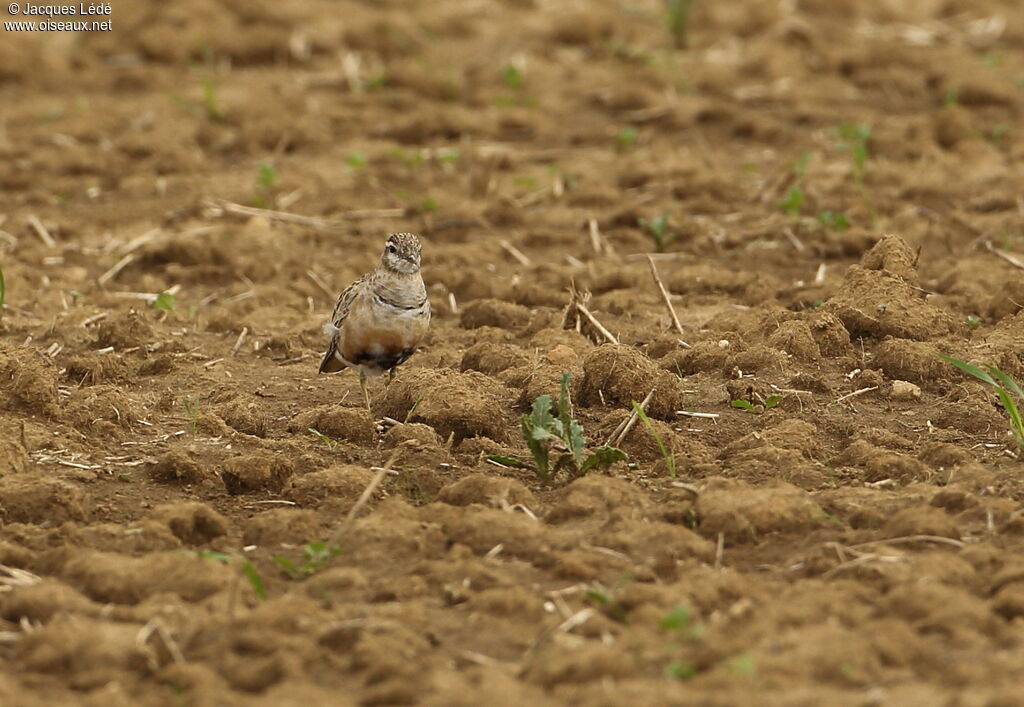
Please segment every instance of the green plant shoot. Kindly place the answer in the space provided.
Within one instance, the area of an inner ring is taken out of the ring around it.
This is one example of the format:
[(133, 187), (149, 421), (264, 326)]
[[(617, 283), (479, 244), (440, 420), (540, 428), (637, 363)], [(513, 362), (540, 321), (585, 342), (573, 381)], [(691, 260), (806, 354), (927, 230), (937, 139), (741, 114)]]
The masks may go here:
[(530, 413), (522, 416), (520, 422), (521, 433), (531, 454), (533, 462), (532, 466), (525, 461), (506, 456), (492, 455), (488, 459), (507, 466), (532, 469), (543, 482), (550, 483), (559, 471), (565, 469), (572, 478), (577, 478), (596, 468), (605, 468), (618, 461), (623, 461), (628, 457), (622, 450), (607, 446), (598, 447), (587, 454), (583, 427), (574, 417), (569, 389), (570, 373), (566, 372), (562, 377), (559, 397), (556, 405), (557, 417), (552, 414), (552, 399), (550, 395), (541, 395), (535, 400)]
[(631, 401), (633, 408), (637, 415), (654, 439), (665, 462), (670, 476), (674, 478), (677, 474), (674, 454), (667, 449), (662, 439), (643, 409), (636, 401)]
[(980, 368), (964, 361), (941, 354), (937, 354), (941, 359), (973, 377), (993, 387), (997, 394), (1001, 403), (1009, 418), (1011, 431), (1019, 448), (1024, 450), (1024, 419), (1013, 396), (1024, 401), (1024, 393), (1016, 382), (997, 367), (990, 365), (984, 365)]

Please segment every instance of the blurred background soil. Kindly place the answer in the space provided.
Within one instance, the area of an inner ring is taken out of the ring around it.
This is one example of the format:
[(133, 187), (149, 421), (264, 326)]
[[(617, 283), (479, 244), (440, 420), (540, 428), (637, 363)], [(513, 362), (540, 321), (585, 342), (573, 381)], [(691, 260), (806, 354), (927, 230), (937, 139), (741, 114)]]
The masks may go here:
[[(938, 360), (936, 352), (993, 364), (1024, 377), (1024, 254), (1020, 119), (1024, 98), (1024, 9), (1010, 0), (810, 0), (711, 2), (525, 0), (112, 2), (112, 32), (4, 32), (0, 44), (0, 263), (7, 289), (0, 336), (0, 699), (8, 705), (307, 705), (1018, 704), (1024, 673), (1024, 491), (1018, 452), (994, 392)], [(372, 381), (373, 413), (362, 408), (357, 375), (317, 376), (325, 322), (339, 290), (374, 265), (388, 231), (419, 232), (434, 319), (428, 342), (388, 387)], [(569, 483), (486, 462), (487, 454), (528, 457), (518, 420), (539, 394), (555, 394), (565, 370), (589, 440), (603, 444), (649, 392), (652, 425), (674, 457), (674, 477), (647, 427), (637, 423), (620, 441), (631, 460)], [(573, 284), (610, 336), (564, 315)], [(396, 450), (399, 460), (350, 525), (342, 525), (367, 485)], [(682, 324), (677, 332), (651, 275), (650, 254)], [(341, 527), (340, 555), (320, 556), (316, 544)]]

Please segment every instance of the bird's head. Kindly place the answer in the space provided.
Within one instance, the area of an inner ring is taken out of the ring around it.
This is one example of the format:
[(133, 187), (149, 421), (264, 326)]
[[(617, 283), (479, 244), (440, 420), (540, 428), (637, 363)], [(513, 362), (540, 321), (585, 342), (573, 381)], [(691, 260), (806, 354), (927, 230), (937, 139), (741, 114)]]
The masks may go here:
[(395, 233), (388, 236), (382, 256), (381, 263), (384, 269), (397, 273), (408, 274), (413, 274), (419, 271), (421, 263), (421, 244), (419, 238), (413, 233)]

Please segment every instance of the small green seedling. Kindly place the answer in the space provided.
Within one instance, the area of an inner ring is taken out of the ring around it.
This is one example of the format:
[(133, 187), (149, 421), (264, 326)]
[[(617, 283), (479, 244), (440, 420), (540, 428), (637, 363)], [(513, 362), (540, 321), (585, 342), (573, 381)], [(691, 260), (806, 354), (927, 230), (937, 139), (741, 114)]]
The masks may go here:
[(425, 392), (421, 392), (417, 397), (410, 408), (405, 417), (402, 423), (408, 423), (417, 408), (424, 398)]
[(1001, 403), (1009, 418), (1011, 431), (1019, 448), (1024, 449), (1024, 420), (1013, 396), (1024, 401), (1024, 393), (1016, 382), (997, 367), (990, 365), (984, 365), (980, 368), (964, 361), (941, 354), (937, 354), (941, 359), (973, 377), (993, 387), (997, 394)]
[(264, 190), (268, 190), (272, 188), (276, 182), (277, 176), (276, 170), (272, 164), (268, 162), (259, 164), (257, 178), (257, 185)]
[(271, 192), (277, 179), (277, 173), (273, 165), (267, 161), (259, 165), (256, 180), (258, 194), (252, 200), (254, 205), (258, 207), (266, 207), (273, 204), (273, 197)]
[(502, 79), (506, 86), (514, 90), (518, 90), (524, 87), (525, 79), (524, 72), (518, 67), (513, 64), (507, 64), (502, 70)]
[(606, 587), (599, 583), (595, 583), (584, 590), (583, 594), (585, 599), (595, 606), (600, 608), (605, 614), (614, 620), (621, 623), (625, 623), (627, 613), (625, 607), (615, 598), (613, 590)]
[(741, 653), (728, 663), (729, 669), (736, 674), (745, 678), (752, 678), (757, 676), (757, 666), (756, 659), (748, 653)]
[(872, 129), (869, 125), (846, 123), (837, 129), (836, 134), (839, 140), (836, 145), (838, 149), (850, 152), (855, 179), (860, 179), (865, 171), (869, 157), (868, 142), (872, 134)]
[(186, 398), (181, 402), (189, 418), (190, 429), (192, 437), (195, 437), (197, 432), (199, 409), (198, 405)]
[(350, 169), (356, 171), (363, 169), (368, 163), (368, 159), (364, 153), (356, 151), (347, 155), (345, 159), (345, 165)]
[(460, 150), (457, 148), (442, 148), (436, 152), (436, 158), (441, 164), (454, 165), (460, 160), (461, 156)]
[(243, 576), (247, 579), (251, 586), (256, 597), (261, 601), (265, 601), (267, 597), (264, 584), (261, 576), (253, 564), (248, 559), (230, 554), (217, 551), (208, 550), (199, 553), (199, 557), (205, 559), (210, 559), (225, 564), (236, 564)]
[(666, 23), (675, 49), (686, 49), (689, 43), (689, 35), (691, 24), (691, 13), (695, 0), (666, 0), (666, 8), (667, 12)]
[(731, 401), (731, 406), (735, 408), (744, 410), (755, 414), (759, 408), (765, 411), (769, 410), (777, 406), (782, 400), (784, 396), (776, 394), (764, 398), (760, 404), (756, 404), (748, 400), (743, 399), (739, 399)]
[(687, 663), (677, 660), (672, 660), (666, 665), (665, 672), (666, 677), (681, 680), (687, 680), (697, 676), (697, 671), (695, 667)]
[(425, 212), (432, 212), (437, 211), (440, 207), (440, 203), (435, 197), (428, 195), (422, 201), (420, 205), (420, 209)]
[(616, 144), (620, 150), (625, 150), (636, 145), (639, 135), (637, 128), (631, 125), (627, 125), (618, 131), (616, 135)]
[(665, 462), (670, 476), (674, 478), (677, 476), (674, 454), (667, 449), (662, 439), (643, 409), (636, 401), (630, 401), (637, 415), (654, 439)]
[(174, 295), (168, 292), (163, 292), (158, 295), (152, 303), (152, 307), (155, 309), (169, 312), (173, 312), (176, 307)]
[(509, 466), (532, 469), (543, 482), (550, 483), (560, 470), (566, 470), (571, 479), (581, 477), (593, 469), (605, 468), (618, 461), (623, 461), (628, 457), (622, 450), (607, 446), (595, 448), (588, 456), (585, 452), (586, 442), (582, 426), (572, 415), (572, 406), (569, 390), (570, 372), (563, 373), (557, 408), (558, 417), (551, 415), (552, 399), (550, 395), (540, 395), (534, 403), (530, 414), (521, 417), (521, 432), (533, 458), (533, 464), (511, 457), (487, 457), (494, 461)]
[(309, 432), (325, 444), (329, 450), (333, 450), (340, 442), (333, 440), (327, 435), (313, 428), (308, 428)]
[(663, 251), (666, 246), (676, 237), (676, 233), (671, 227), (667, 211), (652, 219), (640, 219), (639, 224), (645, 231), (655, 242), (658, 252)]
[(827, 229), (841, 233), (849, 229), (850, 225), (847, 217), (844, 213), (830, 210), (823, 210), (817, 214), (817, 220)]
[(1006, 123), (997, 123), (992, 129), (989, 136), (990, 142), (997, 147), (1001, 147), (1003, 139), (1010, 131), (1010, 126)]
[(784, 212), (791, 216), (798, 216), (801, 212), (805, 199), (804, 190), (799, 186), (792, 186), (788, 191), (785, 198), (775, 204)]
[(658, 620), (658, 626), (663, 630), (670, 631), (681, 632), (689, 626), (692, 618), (688, 608), (683, 605), (678, 605), (670, 612)]
[(966, 326), (970, 329), (974, 329), (979, 327), (982, 322), (981, 318), (977, 315), (969, 315), (964, 322)]
[(301, 580), (308, 578), (320, 570), (332, 559), (342, 553), (339, 548), (325, 544), (322, 540), (304, 545), (301, 565), (297, 564), (288, 558), (281, 556), (274, 556), (273, 561), (281, 567), (292, 579)]
[(201, 83), (203, 98), (203, 105), (207, 118), (214, 122), (221, 122), (224, 116), (221, 110), (217, 94), (216, 83), (211, 79), (203, 79)]
[[(671, 632), (678, 641), (684, 642), (698, 639), (703, 632), (703, 627), (699, 624), (693, 622), (691, 613), (685, 605), (680, 604), (658, 621), (658, 626), (662, 631)], [(666, 665), (665, 672), (666, 676), (675, 679), (690, 679), (697, 674), (696, 668), (690, 664), (677, 660), (672, 660)], [(674, 642), (668, 646), (669, 651), (679, 649), (680, 644)]]

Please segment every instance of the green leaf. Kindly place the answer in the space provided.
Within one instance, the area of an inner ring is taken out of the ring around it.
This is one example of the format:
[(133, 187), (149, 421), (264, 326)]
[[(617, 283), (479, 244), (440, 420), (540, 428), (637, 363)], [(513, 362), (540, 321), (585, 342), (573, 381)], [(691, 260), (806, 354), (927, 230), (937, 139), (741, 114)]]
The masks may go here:
[(579, 475), (583, 475), (595, 468), (606, 468), (612, 464), (619, 461), (624, 461), (628, 458), (626, 453), (618, 448), (603, 446), (594, 450), (579, 468)]
[(540, 396), (534, 401), (529, 418), (532, 425), (543, 430), (547, 431), (553, 418), (551, 414), (551, 410), (552, 400), (550, 395), (545, 394)]
[(523, 73), (519, 68), (514, 65), (510, 64), (504, 67), (502, 71), (502, 77), (505, 84), (510, 88), (515, 89), (519, 89), (523, 87), (525, 80)]
[(525, 469), (532, 469), (533, 467), (529, 464), (517, 458), (503, 455), (487, 455), (486, 459), (509, 467)]
[(677, 660), (673, 660), (665, 667), (665, 673), (667, 677), (682, 680), (690, 679), (696, 676), (697, 672), (696, 668), (689, 664)]
[(166, 292), (158, 294), (152, 305), (154, 309), (169, 311), (175, 311), (175, 298), (173, 294)]
[(996, 388), (1000, 401), (1010, 418), (1012, 431), (1018, 443), (1018, 446), (1024, 447), (1024, 421), (1014, 401), (1010, 396), (1008, 391), (1001, 387)]
[(311, 427), (307, 430), (316, 437), (326, 445), (329, 449), (333, 449), (336, 443), (327, 435)]
[(1019, 397), (1024, 398), (1024, 393), (1015, 381), (995, 366), (986, 365), (985, 368), (992, 376), (999, 380), (1007, 390), (1011, 391)]
[(757, 664), (754, 657), (747, 653), (743, 653), (735, 657), (729, 664), (730, 669), (740, 676), (747, 677), (754, 677), (757, 672)]
[(793, 186), (788, 191), (786, 197), (782, 200), (776, 203), (779, 208), (786, 213), (793, 216), (799, 215), (802, 209), (805, 200), (804, 193), (801, 187), (797, 186)]
[(783, 396), (778, 394), (774, 394), (769, 396), (765, 399), (764, 406), (766, 410), (771, 409), (778, 405), (782, 400)]
[(356, 151), (347, 155), (344, 161), (345, 161), (346, 166), (353, 170), (358, 170), (363, 168), (367, 165), (368, 160), (365, 154), (361, 152)]
[(636, 401), (631, 401), (634, 410), (648, 431), (654, 439), (666, 464), (670, 477), (677, 477), (674, 454), (670, 453), (665, 446), (661, 438), (643, 409)]
[(750, 402), (746, 400), (739, 399), (733, 400), (730, 404), (732, 407), (742, 409), (750, 412), (754, 412), (754, 405)]
[(684, 605), (680, 605), (658, 620), (658, 627), (664, 630), (681, 631), (689, 625), (692, 618), (688, 608)]
[(998, 385), (991, 375), (990, 375), (983, 370), (964, 361), (942, 354), (937, 354), (938, 357), (964, 372), (990, 385), (999, 387)]
[(250, 561), (246, 560), (241, 563), (240, 568), (242, 572), (249, 581), (257, 598), (261, 601), (265, 601), (267, 597), (262, 579), (260, 575), (254, 566)]
[(623, 149), (634, 145), (638, 139), (638, 130), (633, 126), (629, 125), (622, 128), (617, 134), (616, 139), (619, 147)]
[(322, 541), (315, 541), (306, 545), (303, 550), (304, 554), (311, 563), (321, 564), (341, 554), (341, 549), (337, 547), (328, 545)]
[(565, 372), (562, 377), (558, 404), (559, 420), (559, 434), (572, 456), (574, 464), (578, 470), (583, 462), (584, 449), (586, 442), (582, 425), (573, 418), (573, 411), (569, 386), (571, 373)]
[(231, 555), (222, 552), (211, 550), (207, 550), (199, 552), (199, 557), (203, 559), (209, 559), (226, 564), (231, 562), (233, 558)]
[(259, 187), (266, 190), (271, 188), (274, 184), (277, 178), (277, 174), (275, 169), (272, 164), (265, 162), (260, 164), (258, 168), (257, 183)]
[(849, 229), (850, 224), (846, 215), (842, 212), (838, 212), (830, 210), (823, 210), (817, 214), (817, 219), (825, 227), (838, 232), (843, 232)]
[(803, 177), (813, 156), (812, 151), (803, 151), (798, 157), (794, 163), (794, 170), (798, 177)]
[(272, 561), (278, 565), (293, 579), (303, 579), (305, 576), (301, 570), (288, 558), (281, 556), (273, 556)]
[[(521, 419), (522, 434), (534, 460), (535, 470), (539, 477), (546, 482), (550, 480), (548, 454), (548, 446), (534, 436), (534, 430), (539, 429), (544, 432), (543, 427), (534, 426), (533, 419), (536, 415), (537, 405), (535, 401), (534, 410), (534, 416), (523, 415)], [(550, 396), (541, 396), (541, 398), (547, 397), (550, 405)]]

